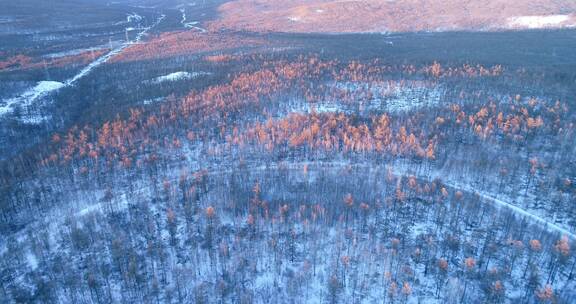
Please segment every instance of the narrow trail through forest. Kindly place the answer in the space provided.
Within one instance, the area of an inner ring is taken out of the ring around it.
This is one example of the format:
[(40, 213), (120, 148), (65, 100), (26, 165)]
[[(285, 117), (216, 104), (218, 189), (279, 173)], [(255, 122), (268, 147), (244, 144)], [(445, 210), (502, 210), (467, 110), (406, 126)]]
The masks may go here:
[(13, 106), (18, 104), (31, 105), (37, 100), (42, 97), (66, 87), (72, 86), (75, 82), (91, 73), (96, 68), (105, 63), (113, 57), (121, 53), (124, 49), (133, 44), (140, 42), (143, 37), (152, 29), (161, 23), (167, 15), (162, 14), (153, 24), (142, 29), (133, 40), (126, 41), (116, 48), (92, 62), (78, 72), (77, 74), (61, 83), (52, 81), (41, 81), (37, 86), (30, 89), (17, 97), (9, 99), (3, 101), (4, 105), (0, 107), (0, 117), (13, 111)]
[[(379, 169), (385, 169), (390, 168), (392, 173), (397, 176), (401, 176), (405, 177), (413, 175), (418, 179), (422, 181), (429, 182), (439, 178), (443, 184), (455, 190), (465, 191), (469, 194), (477, 194), (484, 203), (492, 204), (496, 208), (504, 208), (519, 216), (523, 217), (547, 230), (562, 234), (576, 241), (576, 234), (568, 230), (541, 217), (519, 207), (495, 197), (491, 194), (483, 191), (479, 191), (470, 185), (449, 180), (441, 179), (441, 175), (435, 176), (433, 175), (429, 176), (417, 175), (407, 170), (401, 170), (387, 166)], [(356, 168), (362, 168), (371, 169), (375, 167), (368, 164), (348, 164), (337, 162), (326, 162), (322, 163), (314, 163), (320, 167), (341, 170), (349, 167)], [(248, 166), (244, 170), (256, 171), (277, 170), (282, 167), (278, 165), (268, 165), (266, 166), (256, 166), (252, 167)], [(308, 162), (298, 162), (296, 163), (290, 163), (283, 165), (283, 168), (291, 170), (302, 170), (303, 166), (311, 164)], [(207, 169), (208, 175), (221, 175), (233, 173), (233, 169), (217, 169), (213, 170)], [(78, 211), (77, 215), (81, 215), (86, 214), (86, 209)], [(136, 192), (140, 192), (146, 188), (136, 189)], [(93, 207), (88, 207), (90, 211), (95, 210)], [(174, 178), (174, 182), (178, 181)]]
[[(443, 184), (454, 190), (458, 190), (463, 191), (469, 194), (476, 194), (485, 203), (490, 204), (495, 208), (504, 208), (519, 216), (527, 219), (531, 222), (540, 226), (547, 231), (555, 232), (568, 237), (573, 240), (576, 240), (576, 234), (545, 219), (529, 212), (517, 206), (496, 198), (489, 193), (478, 191), (469, 185), (449, 180), (440, 179)], [(388, 166), (380, 166), (374, 167), (373, 165), (362, 163), (353, 164), (341, 162), (323, 162), (319, 163), (303, 162), (291, 162), (282, 164), (246, 166), (241, 170), (249, 170), (250, 172), (286, 169), (293, 171), (303, 170), (304, 166), (312, 164), (316, 167), (332, 170), (340, 170), (352, 168), (383, 170), (390, 170), (394, 175), (403, 177), (414, 176), (421, 181), (427, 182), (431, 182), (442, 176), (432, 174), (428, 176), (415, 174), (409, 170), (404, 170)], [(145, 196), (150, 188), (147, 184), (147, 186), (134, 188), (128, 193), (124, 192), (116, 198), (114, 203), (108, 207), (118, 211), (129, 207), (128, 196), (132, 197)], [(75, 217), (81, 217), (89, 214), (93, 212), (104, 212), (105, 207), (103, 202), (98, 202), (93, 204), (82, 206), (74, 211), (66, 213)], [(61, 217), (63, 210), (58, 210), (58, 213), (46, 214), (43, 223), (48, 225), (48, 230), (53, 231), (57, 230), (64, 222), (66, 217)], [(197, 170), (206, 170), (210, 176), (230, 174), (237, 171), (234, 169), (223, 169), (220, 167), (211, 169), (198, 167)], [(24, 239), (28, 226), (12, 235), (17, 239)], [(172, 182), (178, 182), (178, 176), (166, 180)], [(8, 236), (0, 237), (0, 243), (5, 243)], [(1, 244), (0, 249), (5, 249), (5, 244)], [(30, 223), (35, 227), (34, 223)]]
[[(473, 187), (469, 185), (449, 180), (442, 179), (440, 175), (435, 176), (433, 175), (429, 176), (417, 175), (407, 170), (400, 170), (396, 168), (385, 166), (390, 169), (394, 175), (406, 177), (412, 175), (422, 181), (431, 182), (437, 178), (441, 180), (443, 184), (451, 188), (473, 194), (477, 194), (483, 202), (492, 204), (495, 207), (501, 207), (507, 209), (515, 214), (528, 219), (532, 222), (541, 226), (547, 230), (556, 232), (576, 240), (576, 234), (541, 217), (512, 204), (496, 198), (489, 193), (477, 190)], [(337, 169), (343, 169), (347, 167), (364, 168), (369, 169), (375, 166), (368, 164), (345, 164), (337, 162), (327, 162), (325, 163), (314, 163), (320, 167), (325, 167)], [(293, 170), (301, 170), (304, 165), (311, 164), (307, 162), (301, 162), (297, 163), (290, 163), (286, 168)], [(251, 170), (277, 170), (280, 166), (275, 165), (271, 166), (262, 166), (249, 169)], [(233, 170), (212, 171), (208, 170), (209, 174), (220, 174), (231, 173)]]

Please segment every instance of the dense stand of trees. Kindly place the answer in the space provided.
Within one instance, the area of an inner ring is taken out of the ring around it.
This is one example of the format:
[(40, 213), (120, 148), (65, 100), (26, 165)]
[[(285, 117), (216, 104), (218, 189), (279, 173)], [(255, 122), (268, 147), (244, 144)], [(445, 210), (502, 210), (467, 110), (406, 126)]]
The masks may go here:
[(87, 50), (79, 53), (45, 58), (35, 58), (24, 55), (17, 55), (6, 58), (0, 61), (0, 72), (5, 72), (17, 70), (44, 69), (49, 68), (83, 66), (93, 61), (111, 50), (107, 48), (100, 48), (102, 49)]
[[(487, 78), (500, 77), (504, 69), (500, 66), (486, 68), (481, 66), (445, 67), (435, 63), (418, 68), (410, 65), (394, 66), (379, 64), (377, 60), (369, 63), (325, 61), (315, 56), (300, 56), (292, 60), (266, 61), (263, 55), (248, 56), (248, 63), (261, 65), (262, 69), (230, 76), (230, 82), (211, 86), (206, 89), (192, 92), (182, 99), (170, 98), (158, 109), (132, 108), (124, 118), (120, 116), (99, 126), (72, 127), (68, 132), (52, 135), (52, 146), (36, 154), (44, 156), (38, 163), (50, 170), (63, 170), (74, 175), (98, 176), (114, 167), (120, 170), (133, 170), (166, 158), (186, 157), (187, 150), (199, 147), (207, 153), (216, 156), (235, 151), (231, 156), (241, 158), (259, 158), (261, 153), (301, 158), (342, 157), (388, 159), (397, 158), (426, 160), (426, 170), (443, 169), (449, 173), (472, 171), (471, 178), (482, 177), (480, 188), (513, 194), (521, 190), (526, 198), (523, 207), (532, 207), (558, 217), (567, 217), (567, 226), (576, 224), (571, 218), (575, 211), (570, 201), (574, 191), (572, 179), (574, 169), (569, 156), (574, 149), (569, 140), (574, 134), (573, 114), (565, 102), (537, 97), (526, 97), (516, 94), (504, 96), (483, 92), (478, 93), (462, 91), (455, 96), (445, 95), (440, 104), (431, 104), (410, 112), (386, 113), (386, 101), (402, 90), (412, 88), (417, 82), (391, 80), (386, 78), (399, 76), (425, 80), (424, 87), (445, 86), (462, 86), (461, 82), (474, 84)], [(285, 101), (295, 99), (311, 106), (311, 113), (301, 112), (290, 114), (292, 102)], [(337, 113), (316, 113), (314, 109), (318, 103), (335, 104)], [(543, 206), (539, 201), (542, 193), (553, 193), (556, 204)], [(288, 113), (281, 117), (271, 117), (274, 113)], [(358, 110), (357, 104), (369, 110)], [(467, 159), (471, 152), (476, 156)]]
[(5, 281), (4, 296), (20, 302), (40, 301), (55, 302), (64, 300), (102, 303), (115, 302), (284, 302), (316, 299), (320, 302), (384, 301), (388, 303), (435, 299), (441, 301), (502, 303), (510, 296), (521, 302), (569, 302), (576, 261), (571, 248), (571, 240), (540, 229), (511, 213), (485, 204), (476, 196), (450, 188), (439, 180), (423, 181), (411, 176), (394, 175), (391, 168), (373, 166), (366, 173), (366, 167), (309, 165), (301, 168), (287, 166), (260, 170), (232, 166), (224, 171), (182, 173), (176, 180), (151, 177), (145, 189), (127, 190), (126, 196), (111, 192), (104, 193), (97, 207), (67, 217), (9, 242), (9, 250), (3, 254), (3, 268), (20, 278), (16, 281)]
[[(21, 157), (12, 165), (19, 170), (3, 170), (0, 224), (5, 234), (0, 299), (17, 302), (246, 302), (286, 302), (316, 299), (320, 302), (411, 302), (432, 299), (445, 302), (563, 302), (573, 298), (575, 260), (572, 247), (573, 240), (515, 213), (490, 204), (467, 189), (451, 187), (454, 179), (479, 191), (491, 193), (570, 230), (576, 227), (574, 201), (574, 113), (566, 101), (489, 88), (485, 84), (525, 76), (501, 66), (463, 65), (446, 66), (436, 62), (420, 65), (331, 60), (312, 55), (285, 56), (263, 54), (205, 57), (210, 64), (243, 66), (242, 70), (228, 75), (223, 82), (193, 90), (183, 97), (170, 96), (162, 105), (134, 107), (110, 120), (81, 125), (53, 134), (49, 143), (36, 148), (34, 157)], [(440, 101), (401, 111), (386, 108), (391, 101), (410, 103), (415, 87), (426, 91), (444, 87)], [(322, 110), (323, 105), (333, 105), (335, 110)], [(144, 51), (135, 46), (134, 54)], [(430, 177), (441, 175), (445, 181)]]

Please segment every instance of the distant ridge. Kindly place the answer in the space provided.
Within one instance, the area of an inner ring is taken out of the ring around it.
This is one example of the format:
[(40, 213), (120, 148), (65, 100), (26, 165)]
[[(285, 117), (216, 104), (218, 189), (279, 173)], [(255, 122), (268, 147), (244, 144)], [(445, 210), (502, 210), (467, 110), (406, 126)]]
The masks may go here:
[(576, 1), (566, 0), (553, 1), (543, 0), (522, 0), (516, 1), (494, 0), (461, 2), (453, 0), (316, 0), (309, 1), (299, 0), (279, 1), (275, 0), (234, 0), (219, 7), (220, 19), (211, 24), (211, 29), (226, 29), (256, 31), (291, 32), (323, 32), (327, 33), (352, 32), (399, 32), (442, 31), (489, 31), (576, 27)]

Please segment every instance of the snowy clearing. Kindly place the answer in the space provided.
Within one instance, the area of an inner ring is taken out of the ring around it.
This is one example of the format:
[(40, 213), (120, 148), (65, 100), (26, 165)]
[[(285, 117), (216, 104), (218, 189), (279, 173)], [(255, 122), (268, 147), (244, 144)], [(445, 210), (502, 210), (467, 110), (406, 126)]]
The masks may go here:
[(344, 103), (339, 100), (325, 100), (314, 103), (310, 103), (298, 101), (293, 101), (289, 103), (289, 110), (293, 112), (308, 113), (314, 112), (319, 113), (339, 112), (346, 113), (351, 113), (356, 112), (358, 108), (362, 111), (381, 113), (383, 112), (392, 113), (402, 113), (428, 107), (439, 105), (446, 91), (443, 87), (422, 83), (416, 82), (400, 85), (393, 83), (385, 83), (378, 85), (370, 85), (363, 83), (358, 83), (347, 82), (330, 85), (337, 89), (352, 93), (361, 92), (370, 92), (372, 95), (372, 99), (367, 101), (363, 99), (359, 100), (358, 103)]
[(150, 26), (145, 28), (138, 34), (134, 40), (128, 41), (112, 51), (93, 62), (83, 69), (76, 75), (70, 79), (66, 81), (66, 85), (71, 85), (78, 80), (88, 74), (94, 69), (107, 61), (114, 56), (120, 53), (127, 47), (132, 44), (139, 42), (148, 31), (158, 25), (165, 17), (165, 15), (161, 15), (154, 24)]
[(191, 72), (193, 73), (183, 71), (179, 71), (177, 72), (171, 73), (167, 75), (161, 76), (149, 81), (150, 83), (154, 83), (156, 84), (166, 82), (171, 82), (183, 80), (193, 79), (204, 75), (208, 75), (210, 73), (202, 72)]
[[(558, 27), (564, 25), (568, 26), (568, 22), (572, 19), (570, 15), (549, 15), (547, 16), (526, 16), (512, 17), (508, 19), (508, 26), (511, 28), (519, 28), (536, 29), (551, 28)], [(576, 22), (572, 21), (572, 25), (576, 25)]]
[(400, 113), (415, 110), (424, 107), (438, 105), (441, 99), (444, 95), (445, 91), (442, 87), (417, 81), (401, 84), (394, 82), (388, 82), (376, 85), (372, 85), (364, 83), (354, 83), (352, 82), (338, 83), (334, 87), (348, 92), (369, 91), (372, 95), (372, 100), (364, 105), (370, 110), (391, 112), (392, 113)]
[(103, 45), (101, 46), (88, 48), (76, 49), (67, 51), (52, 53), (43, 56), (43, 57), (52, 59), (56, 58), (60, 58), (68, 56), (72, 56), (77, 55), (88, 52), (101, 50), (105, 49), (108, 45)]
[[(139, 42), (149, 30), (158, 25), (165, 17), (165, 15), (161, 15), (151, 26), (145, 28), (138, 34), (134, 40), (125, 42), (110, 52), (92, 62), (81, 70), (74, 76), (67, 80), (63, 83), (54, 81), (41, 81), (34, 87), (26, 91), (21, 96), (2, 101), (0, 101), (0, 117), (13, 112), (15, 105), (30, 106), (39, 98), (43, 97), (64, 87), (73, 85), (77, 81), (87, 75), (93, 70), (114, 56), (120, 53), (131, 44)], [(23, 121), (26, 123), (36, 123), (43, 120), (33, 119), (31, 120)], [(135, 20), (134, 18), (139, 19), (133, 15), (129, 15), (129, 20)]]
[(32, 105), (34, 101), (41, 97), (46, 95), (61, 88), (65, 86), (65, 84), (60, 82), (52, 81), (40, 81), (37, 85), (28, 90), (24, 92), (21, 96), (5, 100), (0, 103), (0, 117), (10, 113), (14, 110), (13, 106), (18, 105), (25, 107)]
[(130, 13), (132, 14), (127, 14), (126, 21), (129, 22), (139, 22), (143, 20), (143, 17), (135, 13)]

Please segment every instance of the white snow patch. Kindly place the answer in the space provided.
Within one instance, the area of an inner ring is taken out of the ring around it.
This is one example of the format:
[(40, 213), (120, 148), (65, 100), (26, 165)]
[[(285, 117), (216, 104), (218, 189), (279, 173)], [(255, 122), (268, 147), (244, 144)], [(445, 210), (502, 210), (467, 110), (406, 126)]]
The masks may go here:
[(26, 124), (37, 125), (49, 120), (53, 116), (40, 113), (37, 112), (39, 111), (34, 111), (34, 109), (29, 109), (29, 113), (21, 117), (21, 121)]
[(325, 11), (322, 9), (316, 9), (315, 12), (318, 13), (322, 13)]
[(288, 18), (290, 21), (297, 22), (301, 20), (301, 18), (299, 17), (290, 17)]
[(131, 13), (133, 14), (127, 14), (126, 22), (139, 22), (143, 20), (143, 17), (135, 13)]
[(126, 20), (124, 21), (120, 21), (113, 24), (115, 25), (120, 25), (134, 22), (138, 23), (143, 20), (143, 17), (135, 13), (131, 13), (126, 15)]
[(210, 73), (202, 72), (191, 72), (193, 73), (183, 71), (179, 71), (179, 72), (170, 73), (170, 74), (158, 77), (149, 82), (154, 83), (173, 82), (175, 81), (191, 79), (196, 78), (203, 75), (207, 75)]
[(60, 88), (64, 86), (64, 84), (60, 82), (54, 81), (40, 81), (36, 86), (22, 95), (24, 97), (38, 97), (47, 94)]
[(185, 27), (191, 29), (195, 29), (203, 33), (206, 33), (207, 31), (207, 30), (201, 27), (195, 25), (199, 24), (199, 22), (197, 21), (192, 21), (194, 22), (190, 22), (184, 23), (184, 25)]
[(111, 202), (107, 203), (108, 202), (101, 202), (86, 206), (75, 213), (75, 216), (80, 217), (85, 216), (92, 213), (99, 212), (103, 213), (107, 210), (111, 209), (117, 211), (126, 209), (129, 205), (126, 194), (122, 194)]
[(571, 20), (570, 15), (550, 15), (546, 16), (521, 16), (508, 18), (508, 26), (512, 28), (525, 28), (532, 29), (551, 28), (558, 27), (564, 25), (568, 25), (567, 22)]
[(38, 261), (36, 256), (32, 252), (28, 252), (26, 255), (26, 260), (31, 269), (35, 270), (38, 266)]
[(14, 106), (18, 104), (25, 107), (29, 106), (37, 99), (61, 88), (66, 85), (62, 83), (54, 81), (39, 81), (37, 85), (31, 88), (24, 92), (21, 96), (13, 98), (8, 99), (0, 102), (0, 117), (6, 114), (10, 113), (14, 110)]
[(368, 91), (372, 93), (372, 100), (368, 101), (363, 99), (358, 100), (352, 103), (345, 103), (339, 100), (324, 100), (314, 103), (310, 103), (299, 101), (293, 101), (288, 104), (292, 112), (299, 112), (310, 113), (314, 111), (318, 113), (334, 112), (353, 113), (360, 111), (374, 112), (379, 113), (385, 112), (392, 113), (402, 113), (439, 105), (443, 97), (446, 93), (446, 89), (438, 85), (418, 81), (414, 81), (400, 85), (394, 82), (387, 82), (379, 84), (371, 84), (352, 82), (340, 82), (330, 85), (336, 88), (347, 92), (364, 91)]
[(162, 101), (166, 98), (164, 97), (158, 97), (160, 98), (148, 99), (144, 100), (141, 102), (145, 105), (147, 105)]
[(372, 95), (372, 100), (360, 106), (373, 111), (383, 111), (396, 113), (409, 111), (428, 106), (438, 105), (445, 93), (445, 89), (438, 85), (421, 81), (413, 81), (405, 83), (399, 83), (393, 81), (373, 84), (358, 82), (337, 82), (334, 87), (348, 92), (363, 91), (369, 91)]
[(59, 58), (68, 56), (72, 56), (81, 54), (86, 52), (95, 51), (101, 50), (105, 48), (104, 46), (99, 46), (101, 47), (93, 47), (89, 48), (77, 49), (60, 52), (53, 53), (45, 55), (42, 57), (49, 58)]
[[(135, 39), (122, 44), (118, 47), (105, 55), (100, 57), (85, 67), (77, 74), (63, 83), (54, 81), (41, 81), (33, 88), (26, 91), (18, 97), (0, 101), (0, 117), (1, 117), (14, 111), (14, 105), (19, 104), (24, 106), (28, 106), (34, 103), (37, 99), (62, 88), (62, 87), (74, 85), (74, 83), (88, 74), (94, 69), (107, 61), (114, 56), (120, 53), (131, 44), (139, 42), (150, 29), (156, 26), (167, 16), (161, 15), (156, 21), (155, 23), (139, 32)], [(128, 20), (141, 20), (142, 17), (135, 14), (131, 14)], [(42, 121), (42, 119), (35, 118), (24, 122), (35, 122)]]
[(310, 112), (323, 113), (327, 113), (344, 112), (348, 112), (341, 104), (333, 103), (317, 103), (315, 104), (309, 104), (309, 105), (305, 110), (305, 112), (312, 113)]
[(200, 23), (197, 21), (193, 21), (187, 22), (187, 17), (185, 8), (181, 8), (180, 11), (182, 14), (182, 18), (180, 23), (186, 28), (199, 30), (200, 31), (203, 33), (207, 32), (207, 30), (201, 27), (197, 26)]
[(84, 216), (91, 213), (98, 211), (101, 211), (101, 203), (97, 203), (80, 210), (76, 215), (79, 216)]

